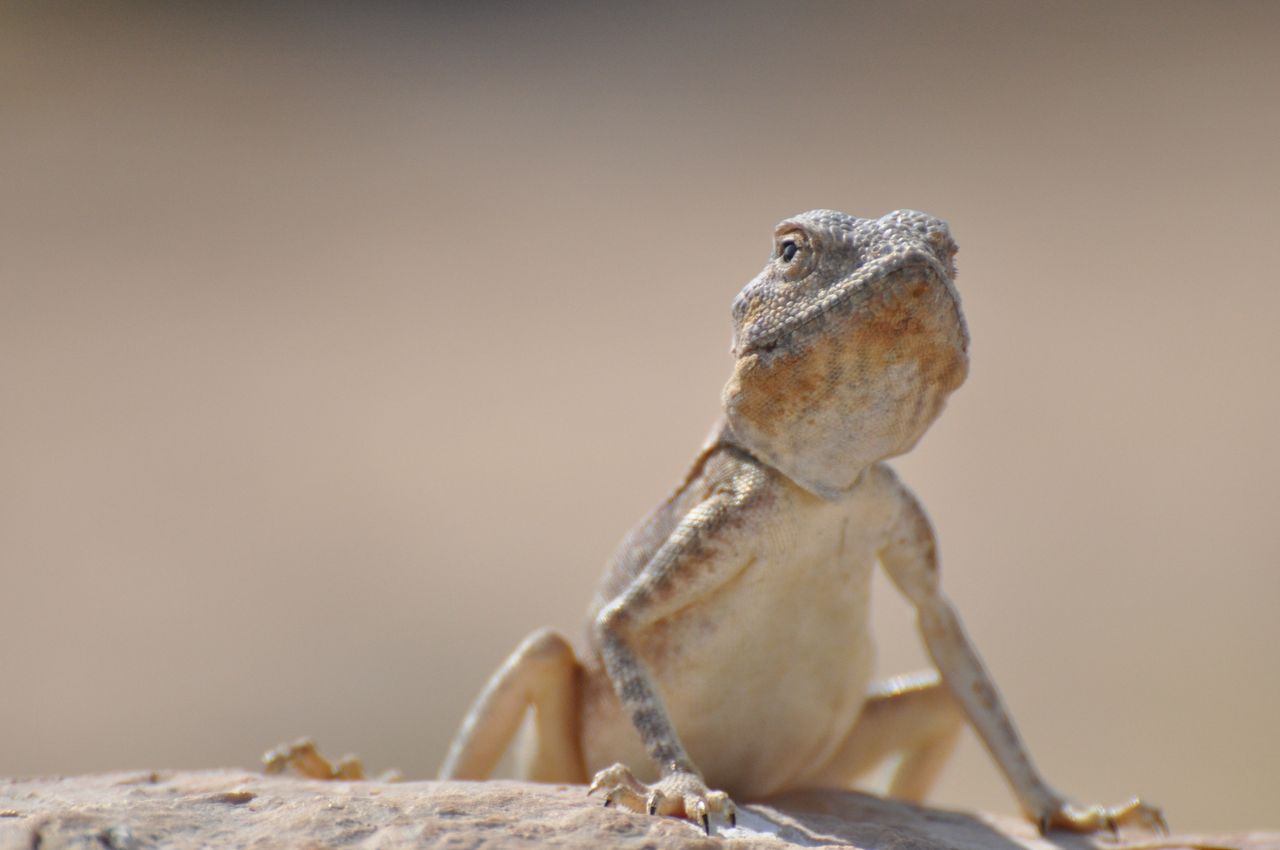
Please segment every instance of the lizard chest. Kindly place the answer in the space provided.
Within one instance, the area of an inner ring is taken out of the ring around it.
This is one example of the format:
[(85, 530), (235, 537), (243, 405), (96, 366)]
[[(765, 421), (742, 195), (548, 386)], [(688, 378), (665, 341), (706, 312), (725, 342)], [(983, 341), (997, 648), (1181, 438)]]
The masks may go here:
[[(871, 642), (868, 626), (870, 583), (881, 526), (858, 504), (824, 502), (811, 497), (798, 499), (799, 509), (779, 511), (757, 527), (760, 539), (738, 575), (719, 590), (658, 625), (638, 646), (672, 703), (687, 703), (691, 713), (697, 705), (754, 703), (757, 707), (766, 694), (779, 720), (816, 713), (814, 706), (833, 706), (862, 691), (870, 674)], [(767, 720), (768, 710), (755, 715)]]

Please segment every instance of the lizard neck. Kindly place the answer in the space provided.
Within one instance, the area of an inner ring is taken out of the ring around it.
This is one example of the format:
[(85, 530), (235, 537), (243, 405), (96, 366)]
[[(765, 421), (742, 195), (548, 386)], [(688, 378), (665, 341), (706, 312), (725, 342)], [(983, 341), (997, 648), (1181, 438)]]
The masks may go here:
[(841, 487), (810, 480), (789, 471), (783, 465), (771, 462), (759, 452), (752, 449), (749, 443), (735, 434), (726, 417), (722, 415), (713, 427), (706, 445), (723, 445), (730, 446), (749, 456), (758, 464), (791, 481), (802, 489), (827, 501), (840, 501), (848, 497), (859, 485), (873, 464), (864, 465), (853, 471), (852, 479), (848, 485)]

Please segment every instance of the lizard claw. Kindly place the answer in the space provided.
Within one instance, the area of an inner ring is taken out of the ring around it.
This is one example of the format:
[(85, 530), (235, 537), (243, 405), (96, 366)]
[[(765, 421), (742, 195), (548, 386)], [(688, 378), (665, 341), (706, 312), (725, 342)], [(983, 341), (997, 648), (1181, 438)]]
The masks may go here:
[(652, 816), (658, 812), (660, 806), (664, 806), (665, 799), (661, 793), (655, 789), (647, 796), (646, 807), (647, 813)]
[(689, 818), (697, 820), (702, 826), (706, 835), (710, 835), (710, 826), (708, 806), (705, 798), (696, 798), (693, 802), (691, 806), (686, 805), (686, 813)]
[(736, 825), (736, 808), (725, 792), (709, 790), (701, 778), (694, 773), (681, 771), (671, 773), (651, 786), (643, 785), (624, 765), (616, 764), (597, 773), (589, 787), (588, 794), (605, 791), (605, 806), (619, 804), (637, 812), (646, 812), (650, 815), (682, 816), (700, 826), (707, 835), (711, 834), (712, 815), (720, 815), (731, 826)]

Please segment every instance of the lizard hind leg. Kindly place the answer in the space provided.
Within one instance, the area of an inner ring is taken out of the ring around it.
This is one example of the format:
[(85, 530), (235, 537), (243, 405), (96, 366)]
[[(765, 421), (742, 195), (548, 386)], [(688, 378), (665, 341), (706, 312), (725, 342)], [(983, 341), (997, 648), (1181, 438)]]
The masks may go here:
[(847, 787), (893, 755), (901, 756), (889, 783), (888, 796), (918, 802), (926, 796), (956, 744), (965, 721), (963, 711), (935, 672), (929, 671), (897, 677), (872, 685), (860, 715), (842, 743), (818, 774), (816, 784), (826, 787)]
[(530, 706), (534, 709), (533, 750), (525, 769), (525, 778), (545, 782), (584, 783), (586, 778), (579, 744), (578, 713), (579, 664), (570, 644), (563, 636), (549, 629), (540, 629), (525, 639), (492, 676), (468, 712), (452, 744), (439, 774), (441, 779), (487, 779), (513, 739)]

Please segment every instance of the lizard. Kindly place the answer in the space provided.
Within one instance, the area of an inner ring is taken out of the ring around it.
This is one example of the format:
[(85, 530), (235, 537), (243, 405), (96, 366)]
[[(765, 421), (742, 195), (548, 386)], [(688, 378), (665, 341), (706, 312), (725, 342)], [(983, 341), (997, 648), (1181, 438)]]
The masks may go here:
[[(830, 210), (812, 210), (777, 224), (769, 261), (732, 302), (734, 369), (722, 392), (722, 413), (681, 485), (622, 540), (589, 607), (587, 633), (579, 649), (556, 631), (540, 628), (521, 643), (489, 680), (465, 717), (440, 771), (441, 779), (488, 778), (532, 708), (532, 724), (519, 775), (537, 781), (589, 784), (588, 793), (644, 814), (683, 816), (710, 833), (713, 817), (734, 825), (737, 800), (747, 801), (801, 788), (847, 788), (892, 755), (902, 756), (889, 781), (889, 795), (919, 802), (933, 784), (966, 722), (975, 730), (1013, 790), (1020, 808), (1040, 829), (1085, 832), (1130, 825), (1166, 831), (1161, 810), (1136, 798), (1118, 806), (1078, 805), (1049, 785), (1036, 769), (983, 663), (941, 587), (935, 534), (921, 504), (885, 461), (913, 449), (967, 375), (969, 338), (954, 280), (956, 246), (946, 221), (905, 209), (870, 220)], [(870, 580), (877, 562), (912, 606), (934, 670), (873, 683), (874, 652), (869, 627)]]

